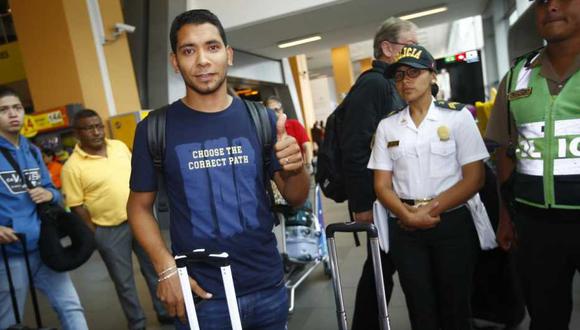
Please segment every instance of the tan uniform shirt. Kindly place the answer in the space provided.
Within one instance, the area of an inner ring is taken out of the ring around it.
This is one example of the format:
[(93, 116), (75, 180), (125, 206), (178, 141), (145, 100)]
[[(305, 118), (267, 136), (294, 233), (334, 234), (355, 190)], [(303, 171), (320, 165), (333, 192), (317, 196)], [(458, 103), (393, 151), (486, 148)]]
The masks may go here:
[[(507, 126), (507, 96), (506, 94), (507, 74), (502, 80), (498, 88), (498, 92), (486, 130), (485, 137), (505, 146), (509, 141)], [(545, 50), (542, 50), (539, 56), (531, 63), (531, 67), (541, 66), (540, 75), (546, 79), (550, 93), (553, 95), (558, 95), (567, 82), (580, 68), (580, 55), (576, 56), (575, 62), (569, 70), (561, 77), (557, 74), (550, 61)], [(512, 122), (512, 127), (511, 131), (512, 138), (512, 142), (516, 143), (517, 139), (515, 125), (513, 121), (513, 116), (511, 116)]]

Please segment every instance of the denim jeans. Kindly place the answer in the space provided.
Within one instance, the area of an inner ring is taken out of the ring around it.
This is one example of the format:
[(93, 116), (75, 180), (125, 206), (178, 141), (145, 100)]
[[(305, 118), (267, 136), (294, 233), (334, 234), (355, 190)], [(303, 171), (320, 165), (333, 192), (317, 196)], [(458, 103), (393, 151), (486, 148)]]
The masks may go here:
[[(285, 330), (287, 325), (288, 303), (287, 290), (282, 282), (277, 286), (272, 288), (259, 291), (246, 295), (237, 297), (238, 307), (243, 329), (246, 330)], [(231, 329), (231, 324), (226, 299), (209, 299), (196, 304), (196, 311), (201, 330), (220, 330)], [(176, 325), (176, 329), (188, 329), (188, 325), (177, 321)]]
[[(68, 273), (55, 272), (41, 262), (39, 251), (30, 252), (29, 258), (31, 270), (35, 287), (47, 297), (52, 307), (57, 313), (63, 329), (68, 330), (83, 330), (88, 328), (84, 315), (83, 307), (81, 306), (79, 298)], [(29, 288), (25, 260), (23, 256), (9, 256), (9, 262), (12, 278), (15, 288), (18, 305), (18, 309), (22, 319), (25, 302)], [(9, 286), (4, 261), (0, 253), (0, 329), (4, 329), (16, 323), (13, 313), (13, 308), (10, 296)]]

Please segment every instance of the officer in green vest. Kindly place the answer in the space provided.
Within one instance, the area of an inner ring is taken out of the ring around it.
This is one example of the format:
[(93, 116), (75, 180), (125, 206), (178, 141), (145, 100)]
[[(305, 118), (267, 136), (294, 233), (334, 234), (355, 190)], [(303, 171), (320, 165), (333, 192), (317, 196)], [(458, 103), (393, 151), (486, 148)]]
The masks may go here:
[[(502, 193), (504, 202), (501, 209), (497, 238), (501, 247), (506, 250), (514, 248), (521, 277), (532, 329), (568, 329), (572, 307), (572, 282), (574, 275), (580, 268), (580, 26), (580, 0), (535, 0), (537, 30), (547, 43), (545, 48), (521, 57), (500, 84), (499, 91), (486, 133), (487, 137), (501, 144), (496, 153), (499, 182), (504, 183)], [(508, 213), (508, 203), (513, 206)]]

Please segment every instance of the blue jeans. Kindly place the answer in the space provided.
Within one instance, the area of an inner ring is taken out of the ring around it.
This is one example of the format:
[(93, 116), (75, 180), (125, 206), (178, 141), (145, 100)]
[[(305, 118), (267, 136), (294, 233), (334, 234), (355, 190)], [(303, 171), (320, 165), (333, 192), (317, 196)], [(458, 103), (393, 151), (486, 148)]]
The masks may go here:
[[(83, 330), (88, 328), (84, 315), (83, 307), (81, 306), (79, 298), (68, 273), (55, 272), (41, 262), (39, 251), (31, 252), (29, 256), (31, 270), (35, 287), (47, 297), (52, 307), (57, 313), (63, 329), (68, 330)], [(28, 292), (28, 278), (25, 261), (23, 256), (9, 256), (9, 262), (12, 278), (15, 288), (19, 313), (22, 319), (26, 297)], [(16, 323), (13, 313), (13, 308), (10, 296), (8, 280), (3, 258), (0, 253), (0, 329), (4, 329)]]
[[(288, 303), (287, 290), (282, 282), (278, 286), (268, 289), (266, 289), (242, 296), (237, 299), (243, 330), (286, 330), (288, 311)], [(226, 299), (209, 299), (196, 304), (196, 310), (201, 330), (222, 330), (231, 329), (231, 324)], [(177, 321), (176, 324), (176, 329), (188, 329), (188, 325)]]

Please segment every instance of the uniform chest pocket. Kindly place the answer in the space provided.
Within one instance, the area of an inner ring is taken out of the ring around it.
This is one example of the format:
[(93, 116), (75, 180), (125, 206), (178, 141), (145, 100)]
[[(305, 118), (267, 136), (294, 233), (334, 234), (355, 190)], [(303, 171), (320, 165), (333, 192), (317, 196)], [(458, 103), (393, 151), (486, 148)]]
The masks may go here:
[(460, 169), (456, 157), (456, 142), (451, 140), (452, 141), (441, 141), (431, 142), (430, 147), (430, 168), (429, 172), (431, 177), (445, 177), (453, 175)]
[(394, 148), (389, 148), (389, 154), (391, 159), (395, 161), (401, 158), (403, 154), (403, 151), (401, 147), (392, 147)]

